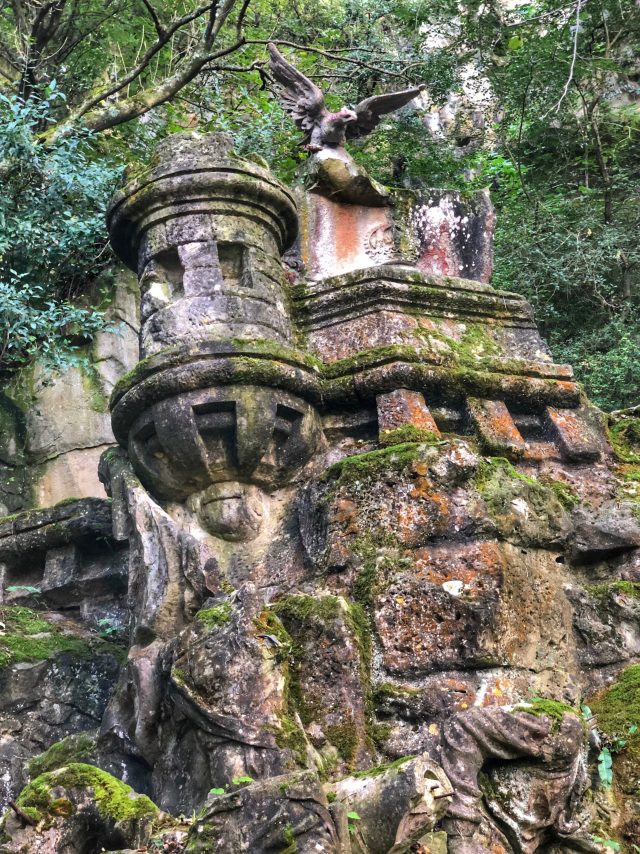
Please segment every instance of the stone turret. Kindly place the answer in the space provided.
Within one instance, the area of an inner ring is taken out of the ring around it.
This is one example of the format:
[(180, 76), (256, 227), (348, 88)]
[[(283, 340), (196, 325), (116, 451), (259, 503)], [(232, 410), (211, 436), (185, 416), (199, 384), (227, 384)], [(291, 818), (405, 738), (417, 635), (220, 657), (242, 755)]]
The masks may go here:
[(189, 497), (208, 527), (233, 539), (252, 535), (262, 513), (260, 496), (254, 486), (270, 488), (283, 484), (306, 463), (319, 441), (319, 424), (304, 383), (296, 382), (296, 372), (310, 373), (304, 359), (282, 349), (293, 342), (285, 276), (280, 257), (297, 236), (297, 213), (292, 196), (263, 166), (236, 157), (227, 136), (186, 134), (172, 137), (158, 147), (154, 168), (131, 182), (114, 197), (107, 215), (112, 243), (120, 258), (139, 273), (141, 294), (140, 366), (117, 385), (112, 400), (114, 434), (127, 448), (138, 475), (158, 498), (182, 500)]

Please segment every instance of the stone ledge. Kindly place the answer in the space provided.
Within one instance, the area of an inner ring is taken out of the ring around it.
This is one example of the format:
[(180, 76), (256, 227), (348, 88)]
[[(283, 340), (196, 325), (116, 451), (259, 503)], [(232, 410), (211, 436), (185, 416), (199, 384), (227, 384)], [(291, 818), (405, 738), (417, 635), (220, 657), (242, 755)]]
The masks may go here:
[(25, 511), (0, 520), (0, 560), (18, 558), (28, 552), (37, 551), (44, 551), (89, 537), (110, 539), (112, 526), (111, 517), (111, 505), (109, 500), (96, 498), (69, 499), (52, 507)]

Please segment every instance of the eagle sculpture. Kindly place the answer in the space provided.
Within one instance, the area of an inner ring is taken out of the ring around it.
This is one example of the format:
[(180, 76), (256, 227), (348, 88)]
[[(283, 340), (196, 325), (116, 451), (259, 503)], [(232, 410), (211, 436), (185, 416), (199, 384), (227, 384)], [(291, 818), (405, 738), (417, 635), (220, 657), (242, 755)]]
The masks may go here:
[(292, 117), (297, 125), (306, 134), (301, 143), (311, 152), (318, 152), (326, 148), (335, 149), (343, 148), (347, 140), (363, 136), (376, 129), (382, 115), (393, 112), (411, 101), (424, 89), (423, 85), (396, 92), (372, 96), (363, 100), (353, 109), (344, 108), (333, 114), (326, 108), (322, 91), (310, 80), (283, 57), (273, 43), (269, 43), (270, 61), (270, 71), (279, 85), (278, 97), (283, 107)]

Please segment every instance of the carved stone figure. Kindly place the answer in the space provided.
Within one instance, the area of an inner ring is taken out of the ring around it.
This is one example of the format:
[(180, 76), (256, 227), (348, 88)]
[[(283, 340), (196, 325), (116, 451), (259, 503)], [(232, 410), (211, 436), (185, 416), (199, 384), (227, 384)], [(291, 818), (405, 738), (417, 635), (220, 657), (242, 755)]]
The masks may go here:
[(396, 111), (419, 95), (425, 86), (418, 86), (395, 92), (367, 97), (352, 109), (345, 107), (334, 113), (327, 109), (322, 91), (283, 56), (273, 44), (269, 44), (271, 73), (279, 85), (278, 96), (283, 107), (292, 117), (299, 129), (305, 133), (301, 143), (313, 156), (310, 164), (309, 185), (315, 185), (331, 197), (349, 202), (378, 205), (387, 203), (387, 192), (359, 167), (345, 149), (346, 141), (368, 135), (379, 125), (382, 116)]
[(363, 100), (352, 109), (344, 107), (336, 113), (331, 113), (326, 107), (323, 93), (316, 85), (284, 58), (274, 44), (269, 44), (270, 60), (270, 69), (276, 81), (280, 84), (279, 97), (283, 106), (305, 134), (302, 144), (311, 152), (317, 152), (325, 148), (343, 148), (347, 140), (367, 135), (378, 126), (381, 116), (397, 110), (418, 96), (425, 86), (418, 86), (395, 92), (372, 96)]
[[(486, 194), (469, 201), (427, 191), (387, 191), (356, 171), (342, 144), (351, 132), (371, 130), (388, 107), (406, 102), (417, 90), (370, 100), (332, 117), (323, 109), (321, 93), (271, 48), (272, 62), (311, 145), (312, 187), (293, 193), (253, 159), (237, 157), (226, 135), (179, 134), (162, 142), (152, 166), (115, 194), (108, 216), (112, 247), (141, 280), (140, 363), (116, 383), (109, 406), (118, 448), (103, 453), (99, 474), (111, 500), (85, 499), (0, 520), (0, 568), (6, 597), (0, 629), (0, 757), (8, 756), (0, 795), (15, 807), (0, 826), (0, 852), (82, 853), (125, 846), (173, 852), (380, 854), (561, 854), (599, 850), (588, 832), (598, 793), (580, 701), (640, 654), (640, 609), (636, 586), (640, 521), (618, 483), (599, 413), (585, 400), (569, 366), (554, 364), (523, 297), (491, 288), (485, 241), (471, 237), (492, 222)], [(88, 668), (107, 603), (127, 639), (126, 661), (102, 651), (103, 666)], [(10, 612), (23, 587), (55, 612), (47, 620)], [(23, 769), (23, 758), (90, 725), (95, 733), (74, 748), (60, 745)], [(35, 707), (29, 700), (39, 680), (46, 695)], [(27, 730), (21, 753), (14, 751), (21, 727)], [(77, 702), (83, 679), (91, 702)], [(28, 639), (13, 636), (20, 619)]]

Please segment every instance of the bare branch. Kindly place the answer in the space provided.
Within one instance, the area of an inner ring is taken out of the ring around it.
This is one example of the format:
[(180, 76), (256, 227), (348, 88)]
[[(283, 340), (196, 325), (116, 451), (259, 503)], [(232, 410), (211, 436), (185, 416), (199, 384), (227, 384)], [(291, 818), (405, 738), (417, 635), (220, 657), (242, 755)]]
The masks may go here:
[(242, 29), (245, 17), (247, 13), (251, 0), (243, 0), (243, 4), (241, 9), (239, 13), (236, 25), (236, 36), (239, 40), (242, 34)]
[(137, 64), (125, 75), (118, 81), (94, 96), (87, 99), (75, 110), (73, 115), (75, 120), (83, 116), (108, 98), (123, 90), (145, 70), (154, 56), (167, 45), (175, 33), (187, 24), (208, 12), (217, 5), (216, 0), (197, 7), (191, 12), (180, 17), (164, 30), (164, 35), (151, 45)]
[(374, 66), (361, 60), (349, 57), (340, 56), (334, 53), (317, 48), (302, 45), (285, 40), (271, 39), (267, 40), (253, 39), (247, 39), (245, 44), (259, 44), (266, 45), (270, 42), (279, 46), (287, 46), (295, 49), (313, 53), (335, 61), (352, 64), (373, 71), (378, 74), (383, 73), (390, 76), (400, 77), (404, 76), (402, 72), (397, 72)]
[(89, 131), (98, 132), (118, 125), (145, 114), (150, 110), (166, 102), (195, 78), (204, 67), (211, 62), (239, 50), (245, 44), (242, 39), (227, 48), (211, 54), (194, 53), (189, 62), (180, 67), (178, 71), (158, 85), (144, 90), (129, 98), (124, 99), (106, 109), (96, 109), (82, 114), (75, 112), (66, 121), (42, 136), (49, 142), (53, 142), (67, 135), (77, 124), (81, 117), (83, 124)]
[(149, 0), (141, 0), (141, 1), (147, 10), (153, 22), (157, 34), (160, 39), (164, 38), (165, 30), (155, 9)]
[[(558, 114), (561, 104), (567, 95), (573, 79), (577, 54), (578, 41), (580, 28), (580, 12), (583, 4), (587, 0), (578, 0), (575, 9), (576, 15), (576, 19), (573, 46), (572, 58), (570, 66), (569, 75), (560, 98), (552, 110)], [(542, 117), (544, 118), (552, 111), (550, 110)]]

